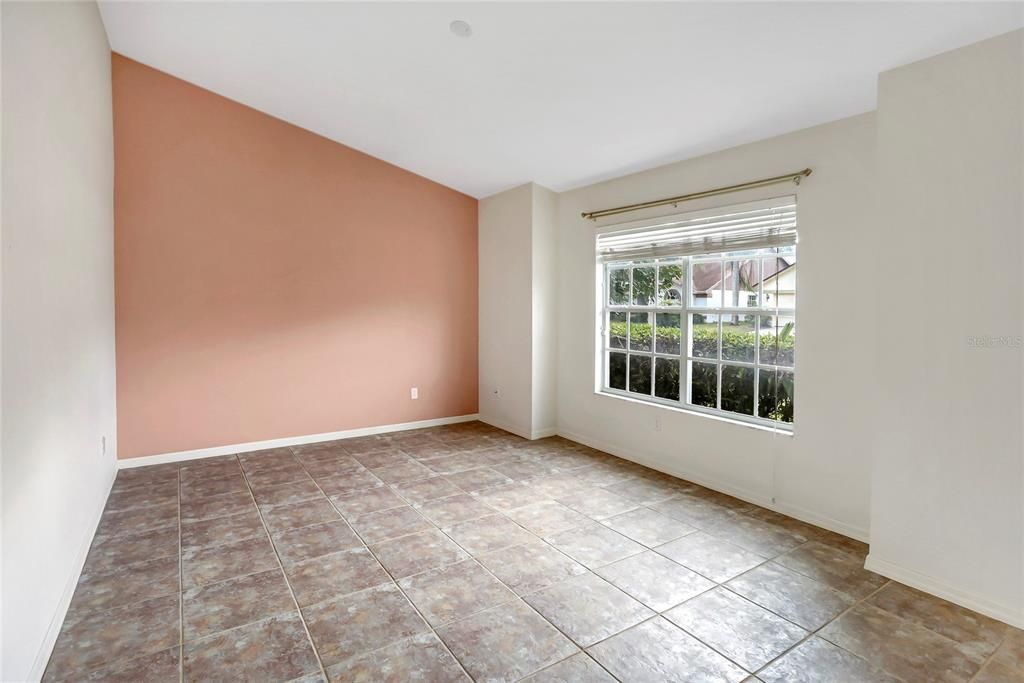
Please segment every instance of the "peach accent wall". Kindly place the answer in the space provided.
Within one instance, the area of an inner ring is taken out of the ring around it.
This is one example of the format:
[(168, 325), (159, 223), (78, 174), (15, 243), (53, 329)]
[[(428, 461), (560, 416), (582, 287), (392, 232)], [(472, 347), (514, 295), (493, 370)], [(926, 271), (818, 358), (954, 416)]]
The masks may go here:
[[(115, 151), (115, 265), (118, 456), (123, 458), (457, 415), (477, 413), (477, 200), (116, 54), (112, 59)], [(419, 387), (419, 400), (409, 399), (412, 386)]]

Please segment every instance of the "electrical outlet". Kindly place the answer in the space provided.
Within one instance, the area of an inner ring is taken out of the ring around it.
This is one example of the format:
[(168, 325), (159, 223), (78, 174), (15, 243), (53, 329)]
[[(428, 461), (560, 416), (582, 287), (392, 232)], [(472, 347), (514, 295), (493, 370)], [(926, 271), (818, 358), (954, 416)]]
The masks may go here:
[(412, 400), (417, 400), (418, 398), (418, 388), (416, 387), (412, 387), (410, 391), (410, 396)]
[(106, 453), (106, 438), (105, 436), (101, 436), (101, 455), (105, 455)]

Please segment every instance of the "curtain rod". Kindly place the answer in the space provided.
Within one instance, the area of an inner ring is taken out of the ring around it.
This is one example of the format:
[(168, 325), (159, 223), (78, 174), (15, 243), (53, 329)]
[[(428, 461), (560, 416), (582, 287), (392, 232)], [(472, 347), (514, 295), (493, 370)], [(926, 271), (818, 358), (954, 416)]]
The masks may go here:
[(792, 182), (799, 185), (802, 178), (809, 176), (813, 172), (809, 167), (800, 171), (763, 179), (673, 197), (611, 208), (586, 212), (582, 212), (581, 216), (586, 219), (596, 220), (603, 217), (655, 207), (667, 205), (676, 205), (681, 202), (719, 195), (743, 190), (757, 188), (787, 182)]

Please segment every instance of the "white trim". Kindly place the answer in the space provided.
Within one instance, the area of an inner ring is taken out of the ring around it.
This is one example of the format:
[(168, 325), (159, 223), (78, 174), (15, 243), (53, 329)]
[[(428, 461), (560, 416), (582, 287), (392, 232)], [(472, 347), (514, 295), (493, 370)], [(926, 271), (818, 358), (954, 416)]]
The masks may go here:
[(669, 463), (659, 459), (638, 455), (630, 450), (565, 430), (559, 429), (558, 434), (567, 439), (583, 444), (659, 471), (740, 499), (813, 525), (860, 541), (867, 542), (869, 535), (868, 531), (804, 509), (797, 506), (784, 503), (772, 503), (769, 497), (758, 493), (686, 471), (674, 463)]
[(790, 517), (865, 543), (870, 543), (870, 534), (868, 529), (855, 526), (795, 505), (783, 502), (777, 502), (776, 504), (764, 506)]
[(519, 425), (499, 419), (481, 415), (478, 419), (482, 422), (529, 440), (535, 440), (554, 436), (559, 433), (556, 427), (552, 427), (535, 430), (523, 427)]
[(952, 586), (939, 579), (912, 569), (904, 568), (869, 554), (865, 562), (865, 568), (888, 578), (944, 599), (1018, 628), (1024, 628), (1024, 610), (1008, 605), (996, 603), (986, 598)]
[(34, 681), (41, 680), (48, 664), (85, 564), (86, 559), (96, 534), (116, 477), (117, 468), (112, 473), (106, 492), (92, 515), (91, 533), (84, 539), (75, 556), (74, 568), (67, 580), (59, 602), (50, 622), (29, 673), (29, 680)]
[(479, 414), (464, 415), (431, 419), (412, 422), (366, 427), (339, 431), (212, 447), (192, 450), (123, 459), (118, 461), (118, 470), (144, 466), (184, 461), (272, 448), (306, 444), (424, 428), (479, 420)]

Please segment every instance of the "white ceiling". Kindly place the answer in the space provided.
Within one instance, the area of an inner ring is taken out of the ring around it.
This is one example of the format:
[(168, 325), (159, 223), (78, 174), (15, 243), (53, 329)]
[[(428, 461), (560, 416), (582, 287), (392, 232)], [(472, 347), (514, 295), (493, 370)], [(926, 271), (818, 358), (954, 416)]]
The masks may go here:
[[(878, 72), (1023, 26), (1024, 4), (856, 3), (650, 3), (238, 3), (110, 2), (99, 3), (114, 51), (479, 198), (531, 180), (559, 191), (874, 109)], [(474, 34), (466, 40), (447, 30), (454, 18), (469, 21)]]

